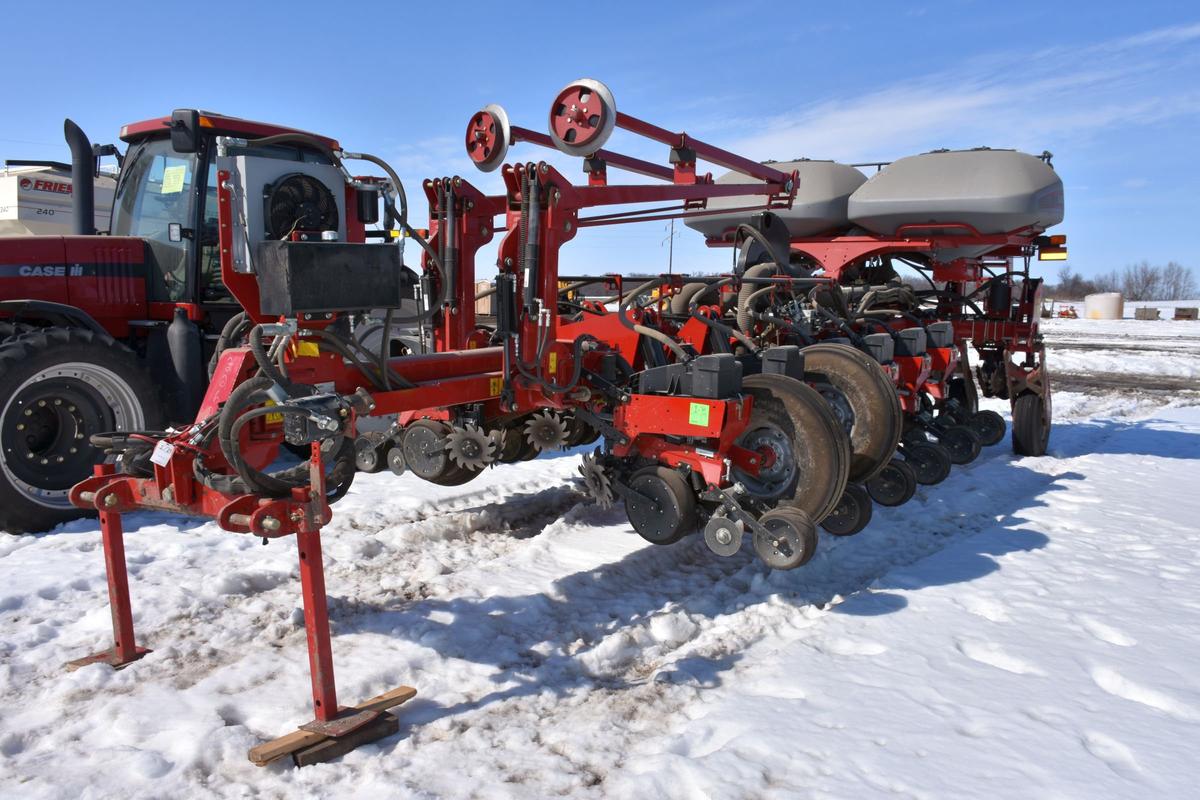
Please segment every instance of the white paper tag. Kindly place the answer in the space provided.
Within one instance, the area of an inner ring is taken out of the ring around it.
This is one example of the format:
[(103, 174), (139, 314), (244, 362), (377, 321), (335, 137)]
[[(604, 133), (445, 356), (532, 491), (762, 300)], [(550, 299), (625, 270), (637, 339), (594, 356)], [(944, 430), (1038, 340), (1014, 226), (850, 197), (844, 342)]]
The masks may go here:
[(149, 460), (158, 466), (165, 467), (174, 453), (175, 447), (165, 440), (160, 440), (156, 445)]

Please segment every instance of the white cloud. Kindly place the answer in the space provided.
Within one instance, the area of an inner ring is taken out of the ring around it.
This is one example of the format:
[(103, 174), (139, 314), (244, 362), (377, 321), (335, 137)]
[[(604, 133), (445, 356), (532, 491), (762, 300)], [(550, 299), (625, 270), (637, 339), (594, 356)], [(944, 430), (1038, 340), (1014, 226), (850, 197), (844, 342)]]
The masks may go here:
[(759, 131), (738, 141), (732, 148), (757, 158), (785, 159), (802, 156), (853, 161), (895, 157), (936, 147), (1013, 146), (1033, 150), (1062, 144), (1113, 126), (1144, 124), (1200, 112), (1200, 93), (1195, 88), (1200, 55), (1193, 43), (1200, 39), (1200, 24), (1165, 28), (1084, 47), (1057, 47), (985, 56), (963, 63), (950, 71), (896, 83), (879, 90), (856, 96), (832, 98), (777, 115), (731, 121), (729, 127)]

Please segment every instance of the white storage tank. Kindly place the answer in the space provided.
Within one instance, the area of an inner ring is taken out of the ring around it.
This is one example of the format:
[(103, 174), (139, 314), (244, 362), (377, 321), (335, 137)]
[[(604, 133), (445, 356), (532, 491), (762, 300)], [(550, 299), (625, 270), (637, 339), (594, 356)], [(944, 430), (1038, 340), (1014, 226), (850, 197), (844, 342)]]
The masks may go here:
[[(791, 237), (798, 238), (841, 230), (848, 226), (847, 202), (852, 193), (866, 181), (866, 177), (854, 167), (830, 161), (799, 160), (769, 163), (774, 168), (785, 173), (798, 172), (799, 184), (791, 209), (773, 209), (784, 222)], [(686, 219), (684, 224), (710, 238), (718, 238), (733, 231), (739, 223), (748, 223), (756, 210), (744, 210)], [(711, 198), (706, 205), (708, 210), (730, 209), (762, 206), (766, 199), (765, 195), (740, 196)], [(762, 183), (740, 173), (730, 172), (717, 178), (717, 184), (744, 183)]]
[[(1063, 184), (1055, 172), (1043, 159), (1013, 150), (981, 148), (964, 151), (937, 151), (898, 159), (874, 175), (849, 198), (848, 209), (850, 221), (874, 233), (891, 237), (904, 225), (928, 225), (939, 222), (968, 224), (985, 236), (1029, 229), (1039, 233), (1063, 221), (1064, 213)], [(979, 257), (997, 246), (948, 248), (934, 254), (938, 260)], [(965, 233), (960, 229), (931, 227), (912, 231), (912, 235), (943, 234), (951, 237)]]
[(1084, 315), (1085, 319), (1107, 320), (1123, 318), (1123, 296), (1119, 293), (1106, 293), (1090, 294), (1085, 297), (1084, 304), (1085, 308)]

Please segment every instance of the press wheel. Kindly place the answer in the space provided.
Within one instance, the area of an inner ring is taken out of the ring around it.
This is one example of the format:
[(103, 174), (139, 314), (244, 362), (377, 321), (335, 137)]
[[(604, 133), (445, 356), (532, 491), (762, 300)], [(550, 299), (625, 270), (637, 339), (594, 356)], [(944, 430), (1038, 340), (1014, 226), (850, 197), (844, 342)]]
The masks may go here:
[(852, 483), (847, 486), (834, 510), (821, 523), (821, 527), (831, 534), (837, 536), (849, 536), (859, 533), (869, 524), (872, 516), (872, 504), (871, 497), (863, 486)]
[(981, 451), (981, 443), (978, 435), (968, 427), (955, 425), (945, 428), (938, 437), (938, 443), (944, 447), (949, 454), (952, 464), (959, 465), (969, 464), (977, 458)]
[(918, 484), (916, 475), (912, 467), (904, 461), (893, 459), (875, 476), (866, 483), (866, 487), (873, 501), (881, 506), (896, 507), (909, 501), (914, 495)]
[(811, 517), (801, 510), (789, 507), (780, 507), (767, 512), (759, 521), (767, 533), (756, 532), (753, 538), (755, 552), (768, 567), (779, 570), (789, 570), (803, 565), (809, 561), (816, 552), (817, 542), (816, 529)]
[(922, 485), (935, 485), (945, 480), (949, 475), (952, 464), (948, 452), (942, 446), (929, 442), (913, 442), (902, 445), (902, 452), (906, 462), (914, 472), (917, 482)]
[(965, 423), (980, 439), (982, 446), (992, 446), (1002, 441), (1007, 431), (1007, 426), (1003, 417), (995, 411), (986, 410), (970, 415)]

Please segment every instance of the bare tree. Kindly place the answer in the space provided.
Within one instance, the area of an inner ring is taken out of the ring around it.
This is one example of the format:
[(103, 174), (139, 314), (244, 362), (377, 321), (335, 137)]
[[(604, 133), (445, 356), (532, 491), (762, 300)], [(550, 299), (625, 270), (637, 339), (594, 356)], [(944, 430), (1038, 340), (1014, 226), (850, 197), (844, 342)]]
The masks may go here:
[(1177, 262), (1171, 261), (1162, 270), (1162, 288), (1160, 294), (1162, 300), (1186, 300), (1195, 297), (1197, 293), (1196, 283), (1191, 269), (1185, 267)]
[(1095, 292), (1102, 293), (1117, 292), (1121, 290), (1121, 278), (1118, 272), (1114, 269), (1112, 271), (1098, 275), (1092, 281)]
[(1138, 264), (1127, 266), (1122, 277), (1122, 292), (1126, 300), (1137, 301), (1145, 301), (1157, 299), (1162, 287), (1162, 269), (1151, 265), (1146, 260)]

